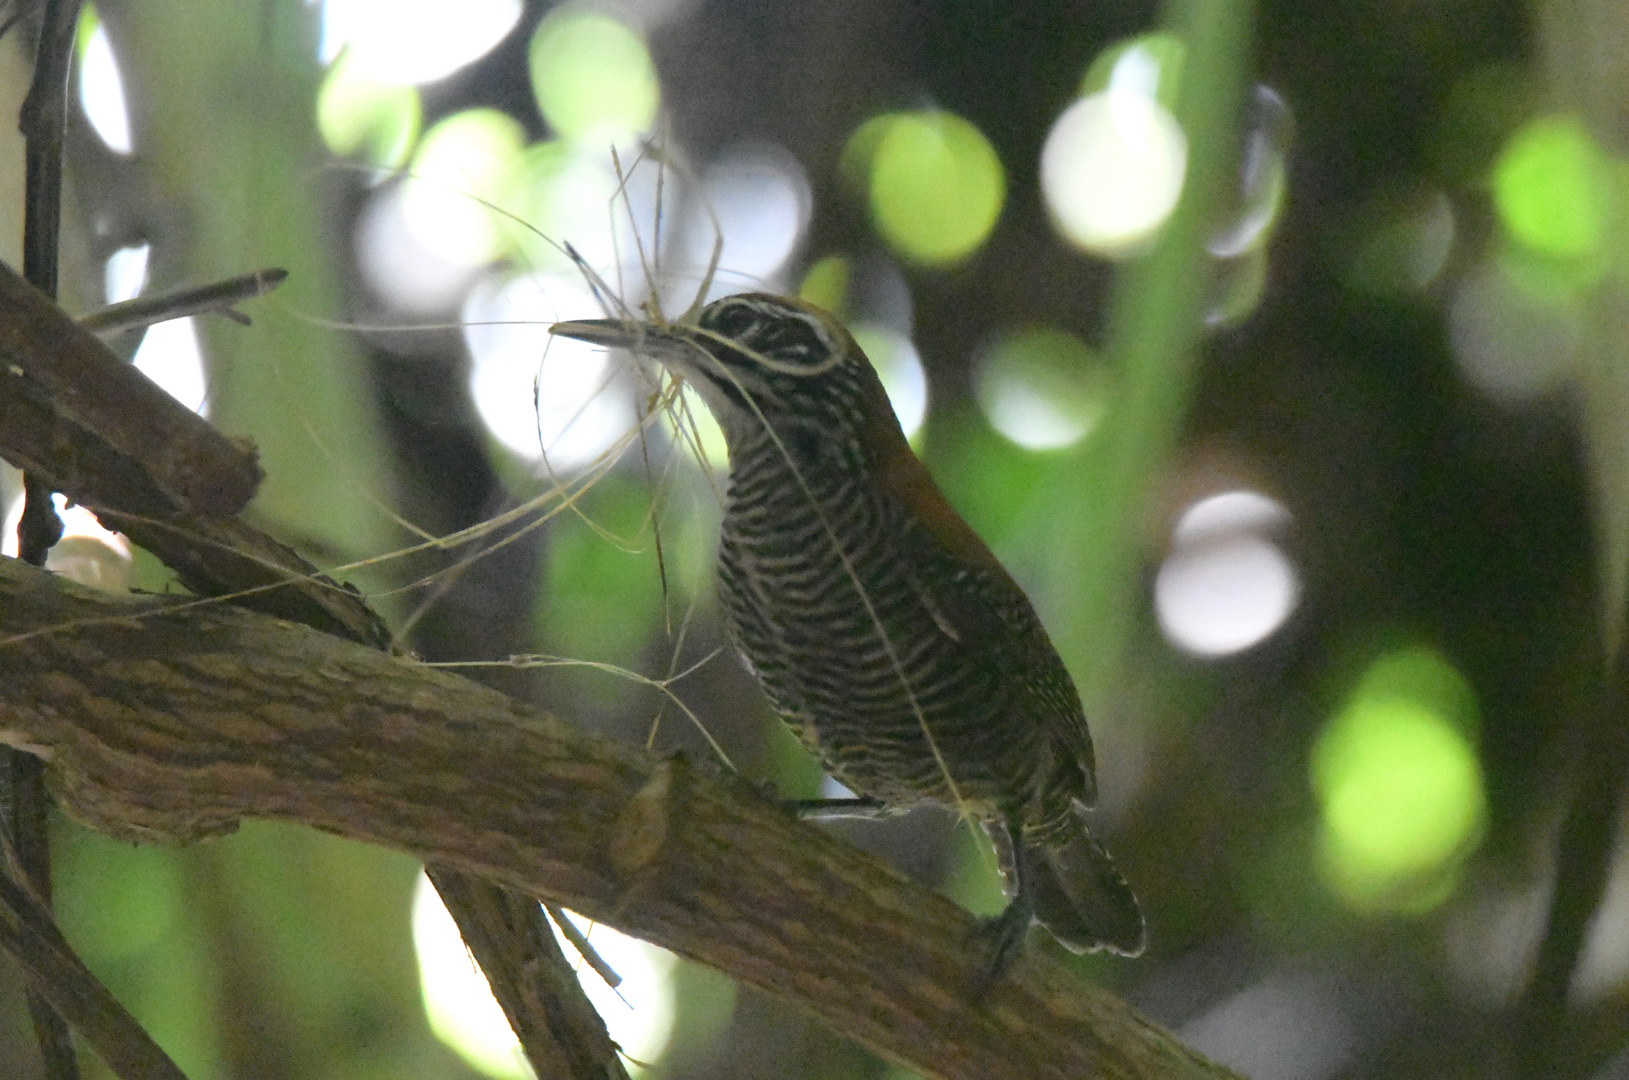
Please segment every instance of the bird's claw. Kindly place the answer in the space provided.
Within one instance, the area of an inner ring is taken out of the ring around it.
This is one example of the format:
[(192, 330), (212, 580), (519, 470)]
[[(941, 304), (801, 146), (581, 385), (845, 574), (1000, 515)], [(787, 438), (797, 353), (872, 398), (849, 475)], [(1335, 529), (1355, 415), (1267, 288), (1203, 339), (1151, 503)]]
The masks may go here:
[(1020, 904), (1012, 903), (999, 915), (980, 919), (971, 937), (987, 955), (975, 982), (975, 997), (981, 997), (1011, 966), (1021, 952), (1032, 920), (1031, 914)]

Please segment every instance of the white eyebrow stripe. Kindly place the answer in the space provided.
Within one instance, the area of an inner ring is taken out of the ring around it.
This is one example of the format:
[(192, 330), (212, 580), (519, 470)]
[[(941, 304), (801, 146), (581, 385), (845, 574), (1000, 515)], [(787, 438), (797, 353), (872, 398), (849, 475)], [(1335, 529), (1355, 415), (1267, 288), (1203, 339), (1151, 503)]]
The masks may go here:
[(764, 319), (773, 320), (795, 318), (810, 328), (824, 355), (814, 362), (804, 365), (770, 356), (741, 340), (731, 339), (710, 328), (696, 327), (704, 336), (734, 347), (738, 352), (751, 358), (762, 368), (798, 376), (814, 376), (822, 374), (843, 361), (846, 349), (842, 349), (823, 320), (815, 315), (771, 297), (741, 295), (726, 298), (714, 304), (714, 316), (731, 308), (742, 308), (749, 312), (754, 320)]

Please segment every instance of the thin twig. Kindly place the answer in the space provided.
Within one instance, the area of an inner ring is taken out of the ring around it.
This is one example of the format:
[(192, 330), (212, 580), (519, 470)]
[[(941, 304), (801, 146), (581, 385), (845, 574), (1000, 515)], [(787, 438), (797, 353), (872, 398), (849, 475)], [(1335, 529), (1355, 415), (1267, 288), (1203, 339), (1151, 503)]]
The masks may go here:
[(1618, 828), (1619, 809), (1629, 772), (1629, 746), (1622, 735), (1629, 676), (1629, 658), (1620, 656), (1612, 665), (1594, 706), (1581, 711), (1574, 733), (1581, 776), (1563, 821), (1557, 847), (1555, 881), (1545, 932), (1527, 988), (1518, 1007), (1514, 1049), (1516, 1077), (1532, 1080), (1555, 1076), (1571, 984), (1581, 958), (1588, 930), (1605, 895)]
[(583, 960), (610, 988), (615, 989), (620, 986), (622, 979), (598, 953), (561, 907), (553, 904), (544, 904), (543, 907), (561, 933)]
[(235, 310), (234, 305), (269, 294), (288, 277), (288, 271), (278, 268), (268, 268), (203, 286), (174, 291), (158, 296), (137, 298), (108, 306), (78, 319), (80, 326), (106, 341), (128, 331), (183, 317), (210, 312), (216, 312), (244, 326), (252, 325), (250, 318)]
[[(23, 268), (25, 279), (47, 297), (55, 298), (58, 286), (64, 129), (66, 125), (67, 83), (81, 0), (45, 0), (32, 83), (20, 110), (19, 125), (25, 140), (25, 182)], [(0, 882), (15, 886), (26, 884), (41, 903), (35, 922), (42, 922), (41, 932), (52, 932), (49, 837), (46, 826), (49, 803), (40, 759), (11, 749), (4, 757), (3, 830), (26, 876), (20, 883), (0, 875)], [(68, 1024), (53, 1005), (67, 984), (43, 984), (31, 978), (27, 1000), (48, 1080), (78, 1080), (79, 1072)], [(41, 566), (64, 531), (47, 481), (35, 472), (24, 474), (24, 508), (18, 528), (19, 552), (27, 562)]]
[(33, 78), (19, 115), (19, 126), (25, 139), (25, 190), (23, 260), (24, 277), (44, 292), (54, 297), (57, 291), (62, 179), (62, 148), (66, 117), (67, 83), (81, 0), (46, 0)]

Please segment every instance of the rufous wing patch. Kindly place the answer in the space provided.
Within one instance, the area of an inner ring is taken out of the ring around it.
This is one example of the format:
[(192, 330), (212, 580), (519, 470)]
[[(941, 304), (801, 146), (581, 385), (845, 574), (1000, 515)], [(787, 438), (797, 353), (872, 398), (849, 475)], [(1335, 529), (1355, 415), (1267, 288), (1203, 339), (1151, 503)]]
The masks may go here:
[[(870, 419), (862, 436), (876, 471), (875, 480), (879, 488), (908, 509), (928, 532), (960, 563), (970, 568), (987, 570), (1016, 589), (1005, 569), (982, 540), (951, 506), (907, 442), (880, 381), (868, 364), (867, 413)], [(857, 352), (859, 347), (850, 340), (846, 343)]]

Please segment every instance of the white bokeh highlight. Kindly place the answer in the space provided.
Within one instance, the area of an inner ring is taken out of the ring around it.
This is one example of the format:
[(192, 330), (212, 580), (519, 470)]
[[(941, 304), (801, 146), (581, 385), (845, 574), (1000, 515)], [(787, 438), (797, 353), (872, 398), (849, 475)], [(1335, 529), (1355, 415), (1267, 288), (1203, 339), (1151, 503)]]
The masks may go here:
[(1079, 442), (1097, 428), (1108, 411), (1103, 376), (1089, 348), (1076, 337), (1056, 331), (1043, 331), (1000, 337), (980, 351), (974, 371), (974, 397), (993, 428), (1010, 441), (1027, 450), (1041, 452), (1064, 448)]
[(1464, 379), (1492, 401), (1511, 408), (1561, 388), (1569, 375), (1585, 333), (1582, 313), (1565, 296), (1545, 297), (1536, 290), (1525, 288), (1500, 264), (1492, 260), (1473, 269), (1458, 281), (1447, 312), (1449, 344), (1457, 366)]
[(987, 392), (979, 397), (991, 425), (1005, 437), (1024, 449), (1042, 451), (1064, 448), (1082, 440), (1095, 422), (1075, 415), (1059, 407), (1056, 401), (1034, 386), (1018, 381), (998, 377), (991, 380)]
[(523, 460), (541, 463), (546, 457), (549, 468), (568, 469), (588, 463), (610, 448), (634, 423), (633, 404), (623, 382), (615, 379), (609, 352), (600, 347), (548, 334), (553, 322), (603, 316), (592, 294), (577, 281), (537, 273), (499, 284), (485, 281), (472, 290), (463, 310), (463, 333), (472, 358), (471, 391), (478, 414), (494, 439)]
[(812, 197), (807, 176), (798, 160), (779, 145), (767, 144), (735, 148), (710, 165), (703, 176), (697, 197), (703, 202), (689, 217), (685, 248), (689, 264), (705, 268), (712, 256), (716, 237), (722, 236), (719, 270), (709, 299), (740, 291), (744, 284), (756, 287), (772, 286), (802, 237), (811, 215)]
[(906, 437), (911, 439), (919, 431), (925, 418), (928, 401), (928, 388), (926, 374), (917, 350), (908, 336), (894, 328), (873, 323), (859, 323), (850, 328), (855, 339), (872, 363), (887, 394)]
[(516, 120), (496, 110), (481, 109), (462, 112), (439, 122), (428, 131), (416, 151), (408, 175), (389, 192), (399, 203), (399, 214), (417, 244), (448, 262), (476, 267), (489, 263), (504, 252), (512, 220), (497, 203), (506, 199), (519, 172), (524, 151), (525, 134)]
[(149, 327), (133, 359), (134, 366), (186, 407), (201, 415), (207, 415), (207, 387), (202, 355), (193, 318), (185, 317), (156, 324)]
[[(519, 1045), (485, 979), (470, 956), (454, 922), (427, 878), (421, 873), (413, 896), (412, 931), (425, 1007), (433, 1032), (474, 1067), (494, 1079), (517, 1080), (530, 1076)], [(586, 996), (605, 1020), (609, 1036), (628, 1057), (642, 1061), (656, 1061), (671, 1037), (674, 1014), (672, 971), (676, 961), (672, 954), (603, 926), (594, 926), (568, 913), (597, 953), (622, 980), (614, 990), (586, 966), (578, 970)], [(561, 947), (569, 958), (574, 955), (572, 946), (562, 940)]]
[(402, 314), (427, 314), (443, 311), (459, 301), (478, 269), (465, 262), (453, 261), (423, 244), (409, 226), (402, 196), (403, 188), (399, 183), (377, 191), (360, 216), (355, 229), (354, 243), (359, 271), (373, 292), (394, 312)]
[[(517, 220), (499, 220), (501, 229), (520, 240), (524, 259), (532, 260), (527, 269), (575, 270), (562, 249), (567, 241), (587, 263), (616, 280), (612, 267), (622, 265), (619, 293), (642, 286), (639, 250), (643, 245), (646, 259), (656, 260), (654, 236), (640, 234), (641, 225), (656, 221), (654, 170), (636, 170), (619, 185), (610, 154), (602, 147), (588, 148), (558, 143), (534, 145), (528, 152), (531, 161), (520, 168)], [(671, 192), (663, 192), (664, 202), (672, 204)]]
[(1186, 509), (1172, 532), (1169, 550), (1154, 582), (1154, 604), (1161, 631), (1174, 646), (1193, 655), (1212, 658), (1235, 654), (1255, 646), (1275, 632), (1292, 614), (1300, 600), (1300, 576), (1274, 537), (1292, 522), (1288, 511), (1269, 497), (1251, 491), (1233, 491), (1202, 499)]
[(129, 154), (133, 147), (128, 111), (121, 76), (106, 28), (98, 21), (87, 42), (80, 63), (80, 101), (88, 120), (100, 139), (112, 150), (120, 154)]
[(1013, 380), (993, 379), (991, 387), (980, 399), (992, 426), (1011, 441), (1023, 448), (1038, 451), (1057, 449), (1070, 446), (1085, 436), (1089, 428), (1088, 422), (1066, 413), (1050, 398), (1033, 386)]
[(515, 26), (523, 9), (520, 0), (461, 0), (452, 13), (443, 0), (324, 0), (318, 58), (329, 64), (347, 46), (358, 72), (377, 82), (389, 84), (420, 84), (440, 79), (487, 54)]
[(1175, 207), (1186, 172), (1187, 142), (1178, 122), (1155, 96), (1159, 65), (1144, 49), (1130, 47), (1115, 65), (1106, 89), (1073, 102), (1059, 117), (1046, 139), (1041, 158), (1041, 193), (1057, 227), (1066, 238), (1087, 251), (1110, 258), (1131, 254), (1153, 235)]
[[(54, 506), (63, 525), (63, 536), (48, 554), (45, 568), (86, 586), (119, 593), (128, 590), (131, 578), (132, 550), (123, 535), (104, 529), (89, 510), (81, 506), (68, 506), (66, 496), (56, 492), (52, 496)], [(3, 536), (0, 540), (0, 554), (14, 558), (19, 554), (18, 525), (22, 516), (25, 499), (20, 495), (11, 502), (4, 519)]]
[(143, 243), (138, 245), (120, 248), (109, 257), (104, 268), (104, 284), (106, 301), (110, 304), (123, 302), (137, 297), (145, 284), (151, 245)]

